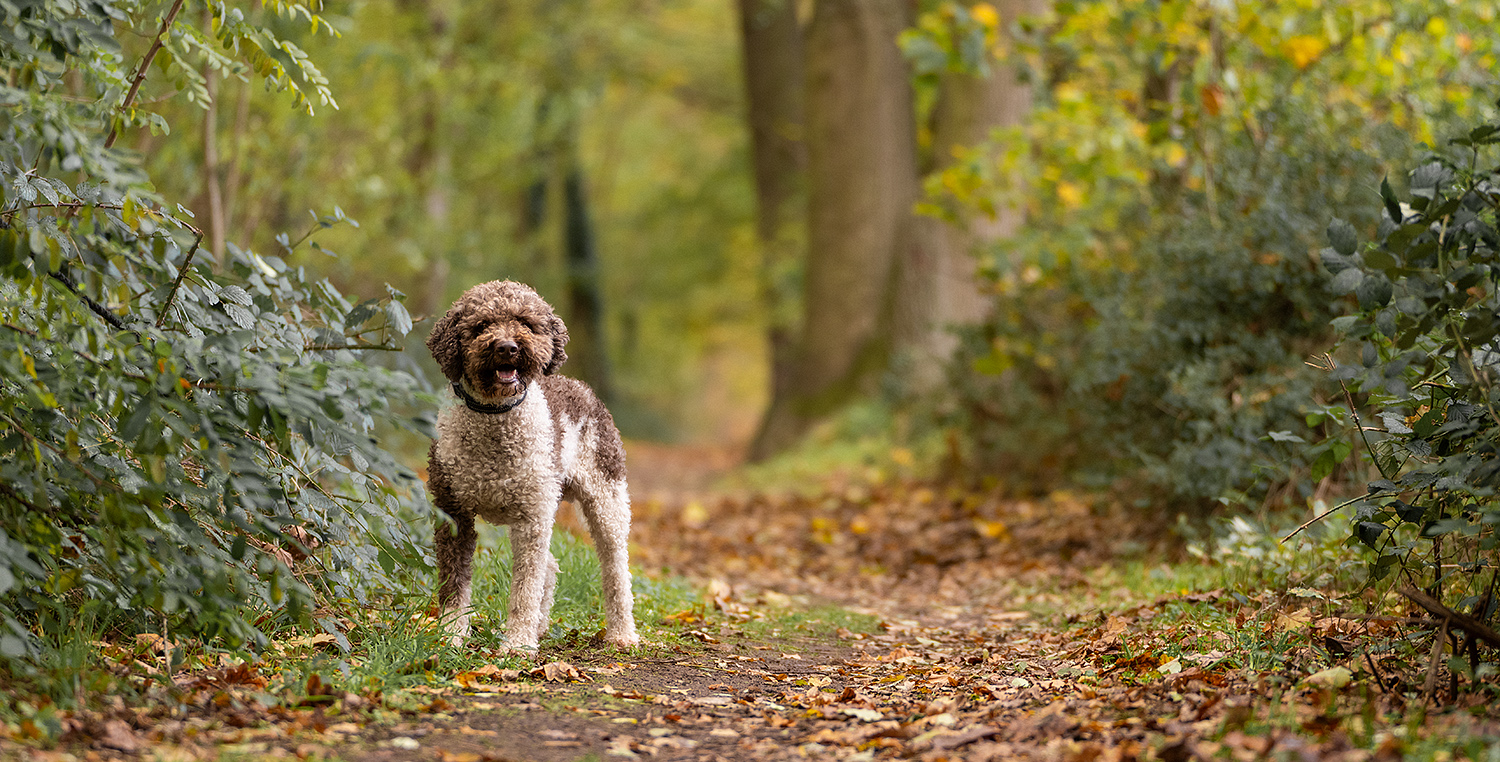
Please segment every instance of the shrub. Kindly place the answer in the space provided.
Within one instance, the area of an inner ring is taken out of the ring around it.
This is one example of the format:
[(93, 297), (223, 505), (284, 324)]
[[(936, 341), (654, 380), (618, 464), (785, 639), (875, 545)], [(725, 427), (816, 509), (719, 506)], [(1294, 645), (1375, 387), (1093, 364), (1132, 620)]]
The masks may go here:
[[(1234, 131), (1222, 136), (1214, 196), (1200, 192), (1143, 199), (1119, 215), (1126, 223), (1102, 235), (1103, 245), (1129, 248), (1119, 253), (1067, 256), (1043, 237), (1014, 242), (1027, 257), (994, 273), (1002, 297), (994, 320), (968, 333), (954, 374), (961, 416), (981, 467), (1014, 479), (1020, 487), (1045, 486), (1069, 478), (1102, 484), (1125, 475), (1181, 507), (1204, 506), (1221, 499), (1259, 502), (1279, 488), (1298, 498), (1345, 456), (1319, 464), (1320, 453), (1288, 448), (1267, 436), (1322, 439), (1320, 424), (1310, 428), (1308, 413), (1325, 408), (1326, 382), (1303, 361), (1333, 339), (1328, 323), (1345, 308), (1327, 295), (1324, 277), (1313, 257), (1329, 209), (1373, 225), (1362, 201), (1358, 179), (1379, 173), (1375, 158), (1313, 122), (1293, 100), (1282, 109), (1256, 115), (1265, 132), (1260, 142)], [(1406, 145), (1393, 131), (1371, 131), (1395, 155)]]
[[(116, 631), (194, 632), (231, 646), (256, 645), (277, 618), (307, 619), (316, 600), (357, 599), (423, 557), (413, 521), (426, 511), (419, 480), (375, 440), (377, 423), (426, 431), (427, 423), (398, 413), (422, 386), (416, 378), (366, 363), (367, 351), (390, 348), (412, 325), (394, 289), (376, 299), (352, 300), (279, 258), (236, 249), (209, 253), (184, 207), (156, 196), (134, 153), (111, 147), (116, 135), (144, 125), (161, 132), (168, 127), (134, 100), (154, 59), (172, 84), (161, 91), (202, 102), (201, 65), (291, 90), (299, 105), (330, 101), (317, 71), (296, 46), (249, 22), (239, 9), (211, 3), (212, 33), (181, 22), (180, 7), (92, 0), (85, 3), (24, 2), (0, 6), (0, 66), (12, 73), (12, 85), (0, 85), (0, 169), (4, 193), (0, 215), (0, 545), (0, 651), (18, 672), (40, 652), (43, 621), (67, 628), (88, 600), (102, 601)], [(313, 221), (310, 232), (346, 221), (336, 212)], [(281, 14), (310, 15), (304, 7), (271, 4)]]
[(1360, 245), (1358, 227), (1337, 219), (1327, 229), (1330, 246), (1321, 253), (1336, 292), (1355, 297), (1358, 312), (1338, 320), (1351, 361), (1331, 366), (1331, 377), (1364, 394), (1376, 413), (1359, 422), (1381, 478), (1368, 484), (1368, 494), (1355, 508), (1353, 536), (1379, 553), (1372, 570), (1377, 579), (1401, 567), (1421, 581), (1465, 589), (1464, 606), (1492, 614), (1496, 538), (1491, 527), (1500, 520), (1500, 454), (1496, 448), (1500, 429), (1500, 309), (1500, 172), (1493, 147), (1500, 142), (1500, 121), (1492, 119), (1427, 156), (1409, 175), (1409, 192), (1403, 202), (1389, 182), (1381, 182), (1382, 214), (1374, 241)]

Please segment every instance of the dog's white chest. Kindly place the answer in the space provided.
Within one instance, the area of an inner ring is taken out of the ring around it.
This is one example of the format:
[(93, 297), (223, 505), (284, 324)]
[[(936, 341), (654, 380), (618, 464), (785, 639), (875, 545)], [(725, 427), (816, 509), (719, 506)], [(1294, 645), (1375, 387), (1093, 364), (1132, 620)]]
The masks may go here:
[(534, 394), (511, 412), (497, 415), (473, 412), (461, 405), (449, 406), (439, 414), (437, 455), (449, 476), (452, 490), (461, 503), (472, 507), (476, 515), (493, 523), (510, 523), (549, 505), (555, 508), (561, 489), (555, 450), (559, 443), (542, 394)]

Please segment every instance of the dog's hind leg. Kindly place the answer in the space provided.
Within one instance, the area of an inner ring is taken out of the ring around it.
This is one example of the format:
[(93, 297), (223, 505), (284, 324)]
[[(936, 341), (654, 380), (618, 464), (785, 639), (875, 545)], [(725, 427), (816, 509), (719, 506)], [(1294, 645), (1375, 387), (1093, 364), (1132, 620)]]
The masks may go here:
[(546, 629), (551, 593), (555, 588), (556, 561), (551, 555), (549, 547), (552, 533), (555, 508), (551, 511), (536, 511), (510, 526), (513, 569), (506, 635), (504, 646), (514, 650), (534, 651)]
[(628, 540), (631, 517), (628, 490), (624, 479), (612, 482), (606, 482), (587, 492), (579, 490), (580, 506), (587, 522), (600, 560), (606, 619), (605, 637), (609, 642), (622, 647), (634, 646), (639, 643), (633, 616), (633, 596), (628, 558)]

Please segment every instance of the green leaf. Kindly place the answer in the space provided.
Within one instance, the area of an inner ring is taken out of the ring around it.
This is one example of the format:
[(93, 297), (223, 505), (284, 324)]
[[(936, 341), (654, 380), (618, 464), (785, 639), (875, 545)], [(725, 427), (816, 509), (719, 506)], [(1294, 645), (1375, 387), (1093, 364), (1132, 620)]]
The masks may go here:
[(146, 395), (137, 405), (129, 416), (121, 426), (118, 433), (121, 439), (128, 442), (134, 442), (139, 438), (151, 418), (154, 408), (154, 401), (152, 397)]
[(27, 655), (28, 650), (24, 641), (12, 635), (0, 636), (0, 655), (12, 658), (19, 658)]
[(1387, 250), (1381, 249), (1374, 249), (1364, 253), (1363, 257), (1367, 266), (1376, 270), (1388, 272), (1400, 266), (1400, 264), (1394, 255)]
[(398, 335), (405, 336), (413, 329), (413, 322), (410, 315), (401, 303), (393, 300), (387, 303), (384, 308), (387, 318), (387, 323)]
[(1390, 528), (1381, 523), (1366, 521), (1360, 521), (1355, 524), (1355, 535), (1359, 541), (1372, 549), (1378, 549), (1381, 539)]
[(1357, 268), (1352, 267), (1339, 273), (1334, 278), (1330, 286), (1335, 294), (1346, 294), (1356, 291), (1364, 281), (1366, 277), (1364, 272)]
[(1357, 251), (1357, 233), (1351, 224), (1343, 220), (1336, 218), (1329, 223), (1326, 233), (1330, 244), (1337, 253), (1344, 256), (1351, 256)]
[(1355, 292), (1362, 310), (1368, 311), (1384, 307), (1391, 299), (1393, 292), (1393, 286), (1387, 278), (1379, 274), (1372, 274), (1363, 278), (1356, 287)]
[(1398, 225), (1402, 223), (1403, 217), (1399, 202), (1396, 197), (1388, 181), (1388, 176), (1382, 178), (1380, 189), (1380, 194), (1388, 216), (1392, 222)]

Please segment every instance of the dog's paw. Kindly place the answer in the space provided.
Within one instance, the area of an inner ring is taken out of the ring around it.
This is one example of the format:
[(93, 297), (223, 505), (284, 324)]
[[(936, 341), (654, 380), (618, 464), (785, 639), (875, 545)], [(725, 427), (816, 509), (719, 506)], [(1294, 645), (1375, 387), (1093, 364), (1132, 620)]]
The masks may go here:
[(606, 641), (615, 646), (622, 648), (628, 648), (636, 646), (640, 644), (640, 638), (638, 634), (633, 631), (622, 634), (611, 634), (607, 633), (605, 637)]
[(536, 658), (539, 653), (539, 646), (535, 643), (513, 642), (507, 641), (502, 644), (498, 650), (502, 656), (511, 657), (518, 657), (532, 659)]

